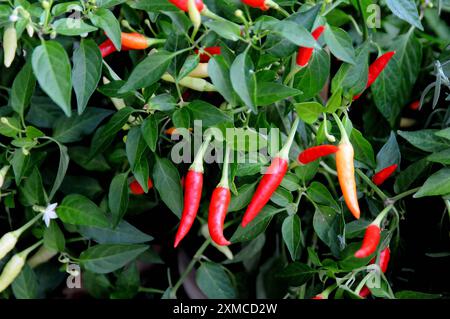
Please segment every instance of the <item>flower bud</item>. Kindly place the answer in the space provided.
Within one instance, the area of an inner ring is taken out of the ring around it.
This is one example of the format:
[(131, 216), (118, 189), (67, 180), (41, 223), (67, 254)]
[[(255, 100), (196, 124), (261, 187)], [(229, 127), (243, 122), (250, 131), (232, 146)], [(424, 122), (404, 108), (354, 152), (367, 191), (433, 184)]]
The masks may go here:
[(0, 260), (4, 258), (15, 246), (18, 240), (18, 235), (14, 232), (9, 232), (5, 234), (0, 238)]
[(10, 286), (10, 285), (17, 277), (20, 273), (25, 263), (26, 259), (26, 255), (21, 253), (14, 255), (5, 266), (0, 276), (0, 293)]

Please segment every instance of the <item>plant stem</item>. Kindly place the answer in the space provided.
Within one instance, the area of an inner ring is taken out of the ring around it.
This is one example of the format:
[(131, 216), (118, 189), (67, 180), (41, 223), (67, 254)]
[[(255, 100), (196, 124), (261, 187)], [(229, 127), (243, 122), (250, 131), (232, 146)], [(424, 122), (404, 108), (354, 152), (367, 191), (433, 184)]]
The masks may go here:
[(369, 185), (377, 194), (383, 201), (385, 201), (389, 200), (388, 196), (375, 185), (370, 178), (365, 175), (360, 169), (355, 169), (356, 173), (363, 179), (365, 183)]
[(175, 296), (177, 291), (183, 283), (184, 281), (192, 270), (195, 264), (201, 257), (201, 256), (206, 249), (209, 245), (211, 240), (207, 239), (197, 251), (183, 273), (181, 275), (179, 279), (175, 284), (172, 289), (171, 293), (174, 297)]
[(139, 287), (138, 291), (140, 292), (149, 293), (164, 294), (164, 291), (159, 289), (153, 288), (143, 287)]
[(411, 195), (417, 192), (421, 187), (417, 187), (417, 188), (412, 189), (404, 192), (393, 197), (388, 200), (395, 203), (395, 202)]

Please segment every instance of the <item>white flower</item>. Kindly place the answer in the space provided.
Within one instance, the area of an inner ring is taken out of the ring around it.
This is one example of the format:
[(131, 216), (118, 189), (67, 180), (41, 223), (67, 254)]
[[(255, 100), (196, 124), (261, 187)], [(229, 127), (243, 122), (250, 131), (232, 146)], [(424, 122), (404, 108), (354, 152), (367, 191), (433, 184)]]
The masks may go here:
[(57, 203), (52, 203), (54, 204), (49, 204), (45, 209), (42, 219), (43, 219), (47, 227), (49, 227), (51, 218), (52, 219), (54, 219), (58, 218), (58, 217), (55, 210), (57, 206)]

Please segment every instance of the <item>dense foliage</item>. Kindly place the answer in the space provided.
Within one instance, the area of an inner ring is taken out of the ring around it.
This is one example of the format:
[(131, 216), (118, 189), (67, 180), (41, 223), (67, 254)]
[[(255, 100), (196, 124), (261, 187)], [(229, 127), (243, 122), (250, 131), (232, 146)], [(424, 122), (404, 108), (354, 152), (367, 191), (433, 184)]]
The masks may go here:
[[(450, 25), (450, 0), (387, 0), (265, 1), (215, 0), (193, 1), (141, 0), (5, 0), (0, 3), (0, 25), (2, 37), (0, 88), (0, 270), (0, 298), (40, 298), (90, 296), (97, 298), (207, 298), (440, 298), (449, 288), (435, 283), (448, 276), (450, 199)], [(207, 224), (211, 195), (219, 182), (232, 192), (223, 234), (232, 244), (223, 247), (212, 241)], [(191, 206), (195, 219), (173, 246), (184, 205), (183, 190), (192, 187), (192, 178), (184, 179), (190, 167), (205, 175), (199, 195), (200, 207)], [(269, 141), (283, 145), (292, 138), (286, 175), (279, 175), (281, 184), (271, 184), (274, 194), (255, 189), (272, 174), (261, 174), (276, 156)], [(266, 195), (268, 202), (259, 213), (256, 202), (243, 226), (241, 221), (254, 194), (257, 201)], [(225, 149), (242, 160), (232, 161), (221, 179)], [(409, 277), (407, 267), (424, 278), (440, 278), (419, 284)], [(325, 149), (309, 151), (297, 159), (302, 151), (321, 145), (336, 145)], [(425, 252), (431, 266), (422, 271)], [(367, 228), (373, 232), (360, 249)], [(355, 152), (343, 154), (343, 145)]]

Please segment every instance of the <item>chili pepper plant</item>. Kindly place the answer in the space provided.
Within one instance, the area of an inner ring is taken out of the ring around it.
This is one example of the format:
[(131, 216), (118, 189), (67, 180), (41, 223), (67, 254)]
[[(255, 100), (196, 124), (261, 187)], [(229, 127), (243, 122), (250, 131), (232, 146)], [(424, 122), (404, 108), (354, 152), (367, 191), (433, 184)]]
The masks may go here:
[(0, 2), (1, 51), (0, 102), (0, 298), (224, 298), (353, 299), (448, 298), (450, 190), (450, 0), (328, 0), (324, 1), (264, 0), (9, 0)]

